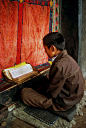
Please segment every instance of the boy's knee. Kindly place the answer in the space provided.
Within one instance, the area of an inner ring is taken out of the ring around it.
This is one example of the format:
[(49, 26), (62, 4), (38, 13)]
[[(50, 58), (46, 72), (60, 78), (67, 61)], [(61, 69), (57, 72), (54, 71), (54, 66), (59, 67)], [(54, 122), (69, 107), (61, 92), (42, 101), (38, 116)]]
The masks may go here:
[(25, 96), (26, 94), (26, 92), (27, 88), (26, 88), (22, 89), (22, 90), (20, 94), (21, 99), (25, 99), (23, 98), (27, 96)]
[(26, 88), (22, 89), (22, 90), (20, 94), (21, 99), (25, 99), (29, 93), (29, 91), (30, 93), (32, 89), (30, 88)]

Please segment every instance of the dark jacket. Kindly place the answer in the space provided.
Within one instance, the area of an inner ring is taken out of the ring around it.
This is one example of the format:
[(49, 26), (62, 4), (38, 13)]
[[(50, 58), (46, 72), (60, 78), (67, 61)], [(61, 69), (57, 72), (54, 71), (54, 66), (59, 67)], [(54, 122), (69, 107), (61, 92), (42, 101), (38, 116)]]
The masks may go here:
[(50, 69), (49, 76), (49, 87), (47, 91), (47, 93), (48, 93), (52, 96), (53, 100), (54, 103), (59, 105), (59, 106), (64, 108), (66, 109), (70, 108), (74, 105), (78, 103), (82, 98), (84, 93), (84, 89), (85, 81), (84, 79), (80, 68), (74, 59), (70, 56), (68, 54), (66, 50), (65, 50), (58, 54), (58, 55), (55, 59)]

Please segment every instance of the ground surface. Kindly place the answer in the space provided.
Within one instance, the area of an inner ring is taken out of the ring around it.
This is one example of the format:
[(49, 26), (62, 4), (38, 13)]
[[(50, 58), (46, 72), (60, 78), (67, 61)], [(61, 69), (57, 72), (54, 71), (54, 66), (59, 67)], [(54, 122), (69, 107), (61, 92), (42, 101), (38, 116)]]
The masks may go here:
[[(7, 122), (6, 121), (5, 119), (0, 125), (0, 128), (35, 128), (35, 127), (25, 122), (20, 120), (15, 117), (14, 118), (11, 114), (13, 113), (10, 113), (9, 116), (9, 118)], [(83, 116), (78, 116), (76, 115), (74, 116), (76, 123), (72, 128), (86, 128), (86, 108), (85, 106), (82, 110), (83, 112)], [(86, 90), (86, 83), (85, 85), (85, 92)], [(67, 127), (66, 126), (66, 128), (67, 128)]]
[[(83, 112), (83, 116), (74, 116), (74, 117), (76, 120), (76, 125), (75, 125), (71, 128), (86, 128), (86, 108), (85, 106), (82, 110)], [(86, 90), (86, 79), (85, 81), (85, 92)]]
[[(0, 126), (0, 128), (35, 128), (35, 127), (31, 125), (16, 118), (12, 121), (9, 121), (7, 126), (5, 127)], [(76, 121), (76, 125), (75, 125), (71, 128), (86, 128), (86, 108), (83, 108), (83, 111), (84, 115), (82, 116), (75, 116), (73, 117), (77, 119), (74, 121)], [(2, 124), (5, 125), (5, 122)]]

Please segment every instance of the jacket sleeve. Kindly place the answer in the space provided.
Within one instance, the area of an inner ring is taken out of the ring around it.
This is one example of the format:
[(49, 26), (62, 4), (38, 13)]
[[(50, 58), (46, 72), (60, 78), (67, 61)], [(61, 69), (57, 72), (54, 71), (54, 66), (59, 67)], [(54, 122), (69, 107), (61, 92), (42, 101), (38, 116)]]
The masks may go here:
[(56, 98), (57, 96), (61, 91), (65, 82), (66, 78), (62, 71), (62, 70), (57, 67), (53, 70), (53, 69), (50, 70), (49, 81), (49, 88), (47, 89), (47, 93), (53, 97), (51, 98)]

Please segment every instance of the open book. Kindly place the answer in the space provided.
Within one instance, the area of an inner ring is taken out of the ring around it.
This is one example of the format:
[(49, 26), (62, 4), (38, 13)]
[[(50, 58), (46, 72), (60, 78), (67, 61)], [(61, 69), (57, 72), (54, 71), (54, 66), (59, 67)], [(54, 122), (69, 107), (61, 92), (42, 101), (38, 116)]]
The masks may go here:
[(26, 81), (33, 76), (38, 74), (39, 73), (32, 65), (28, 64), (25, 62), (21, 63), (20, 64), (13, 67), (8, 68), (3, 70), (3, 73), (5, 77), (8, 82), (13, 82), (19, 84), (20, 84)]

